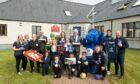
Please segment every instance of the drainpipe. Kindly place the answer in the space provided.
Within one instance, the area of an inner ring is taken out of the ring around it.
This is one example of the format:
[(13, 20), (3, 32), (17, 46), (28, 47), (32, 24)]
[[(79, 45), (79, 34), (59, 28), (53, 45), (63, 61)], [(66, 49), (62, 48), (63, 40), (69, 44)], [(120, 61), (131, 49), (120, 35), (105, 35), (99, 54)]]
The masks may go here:
[(113, 20), (111, 20), (111, 30), (113, 33)]

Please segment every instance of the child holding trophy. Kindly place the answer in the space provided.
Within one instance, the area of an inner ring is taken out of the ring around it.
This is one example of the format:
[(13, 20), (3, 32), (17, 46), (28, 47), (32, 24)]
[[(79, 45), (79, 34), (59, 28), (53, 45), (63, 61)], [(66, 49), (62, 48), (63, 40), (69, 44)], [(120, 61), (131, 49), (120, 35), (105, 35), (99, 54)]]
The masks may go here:
[(54, 73), (54, 78), (61, 78), (62, 72), (62, 61), (61, 63), (60, 59), (58, 55), (55, 55), (54, 60), (52, 64), (53, 69)]
[(87, 76), (88, 66), (88, 61), (86, 56), (86, 52), (82, 52), (82, 56), (79, 60), (78, 62), (79, 68), (78, 67), (79, 71), (78, 77), (79, 76), (83, 73), (85, 73)]
[(71, 79), (73, 75), (74, 76), (77, 76), (76, 70), (77, 71), (76, 58), (74, 54), (75, 53), (70, 53), (69, 58), (65, 58), (66, 69), (68, 73), (68, 78)]

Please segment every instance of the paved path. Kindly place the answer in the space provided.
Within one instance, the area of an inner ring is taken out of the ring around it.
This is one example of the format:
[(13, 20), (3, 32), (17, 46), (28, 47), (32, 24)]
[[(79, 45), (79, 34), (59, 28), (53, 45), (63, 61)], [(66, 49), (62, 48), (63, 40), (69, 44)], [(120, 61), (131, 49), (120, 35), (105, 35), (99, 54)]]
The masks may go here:
[[(66, 76), (62, 76), (62, 78), (58, 79), (54, 79), (52, 82), (52, 84), (110, 84), (108, 80), (106, 78), (104, 81), (98, 80), (95, 79), (94, 76), (89, 74), (87, 78), (85, 79), (84, 80), (76, 77), (71, 78), (73, 79), (68, 79), (68, 77)], [(81, 52), (86, 50), (85, 49), (85, 47), (84, 49), (81, 45)]]
[(98, 80), (95, 79), (93, 75), (87, 75), (89, 76), (85, 79), (79, 79), (81, 78), (73, 77), (72, 79), (68, 79), (68, 77), (66, 76), (61, 77), (63, 78), (58, 79), (54, 79), (52, 82), (52, 84), (110, 84), (108, 80), (106, 78), (104, 81)]

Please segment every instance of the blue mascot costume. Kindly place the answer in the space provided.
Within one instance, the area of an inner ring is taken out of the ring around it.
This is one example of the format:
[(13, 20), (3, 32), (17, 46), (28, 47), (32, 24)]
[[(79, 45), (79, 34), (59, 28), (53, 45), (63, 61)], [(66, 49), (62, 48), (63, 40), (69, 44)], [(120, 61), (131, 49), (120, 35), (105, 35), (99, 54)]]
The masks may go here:
[(88, 68), (89, 73), (95, 74), (96, 73), (96, 69), (95, 65), (92, 60), (93, 60), (93, 55), (92, 57), (93, 52), (95, 49), (96, 45), (99, 45), (100, 43), (101, 38), (100, 40), (101, 37), (99, 36), (101, 36), (99, 31), (98, 31), (94, 28), (92, 29), (90, 29), (87, 34), (85, 38), (84, 38), (82, 43), (85, 48), (86, 48), (87, 52), (87, 57), (89, 65), (89, 70)]

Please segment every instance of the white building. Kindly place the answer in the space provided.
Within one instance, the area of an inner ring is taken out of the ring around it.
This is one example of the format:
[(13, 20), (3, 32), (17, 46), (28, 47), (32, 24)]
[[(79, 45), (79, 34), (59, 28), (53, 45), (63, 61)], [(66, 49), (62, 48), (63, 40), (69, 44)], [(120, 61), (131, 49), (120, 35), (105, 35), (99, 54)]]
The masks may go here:
[[(59, 33), (63, 30), (64, 31), (69, 35), (69, 30), (71, 30), (71, 31), (76, 28), (79, 29), (80, 35), (84, 35), (85, 33), (86, 28), (88, 28), (89, 24), (87, 17), (87, 15), (91, 9), (92, 7), (93, 6), (81, 4), (77, 3), (69, 2), (61, 0), (7, 0), (6, 2), (0, 3), (0, 49), (6, 49), (12, 47), (13, 42), (15, 41), (17, 36), (20, 34), (25, 34), (27, 33), (31, 35), (32, 34), (39, 34), (37, 33), (41, 30), (44, 31), (46, 36), (49, 37), (53, 27), (56, 26), (61, 29), (60, 30), (58, 33)], [(81, 31), (82, 29), (82, 33)]]

